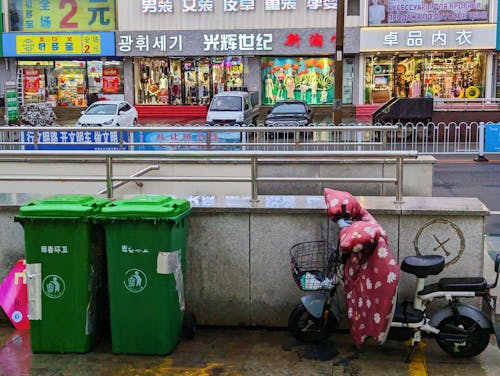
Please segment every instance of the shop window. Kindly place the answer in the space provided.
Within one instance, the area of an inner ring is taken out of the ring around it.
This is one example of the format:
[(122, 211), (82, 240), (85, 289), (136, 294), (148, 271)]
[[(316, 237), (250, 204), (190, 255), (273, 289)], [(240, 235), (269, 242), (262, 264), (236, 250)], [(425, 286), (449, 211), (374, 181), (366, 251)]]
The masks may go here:
[(485, 67), (486, 55), (481, 52), (469, 51), (465, 52), (445, 52), (409, 55), (367, 57), (366, 62), (365, 91), (365, 103), (383, 103), (393, 96), (402, 97), (469, 98), (484, 97), (485, 77)]
[(78, 106), (82, 107), (87, 105), (85, 89), (86, 66), (84, 61), (56, 61), (54, 71), (57, 78), (57, 104), (60, 106)]
[(100, 99), (111, 99), (122, 100), (124, 99), (123, 72), (123, 63), (120, 61), (87, 61), (87, 70), (88, 90), (89, 98)]
[(205, 105), (209, 104), (213, 95), (222, 91), (243, 88), (244, 63), (242, 57), (216, 57), (212, 58), (187, 58), (183, 59), (177, 58), (136, 58), (134, 62), (135, 104), (176, 105)]
[(300, 99), (305, 101), (310, 104), (329, 104), (333, 103), (334, 91), (334, 63), (332, 59), (325, 57), (267, 57), (261, 59), (262, 75), (263, 84), (262, 103), (269, 105), (274, 104), (276, 101), (286, 99)]

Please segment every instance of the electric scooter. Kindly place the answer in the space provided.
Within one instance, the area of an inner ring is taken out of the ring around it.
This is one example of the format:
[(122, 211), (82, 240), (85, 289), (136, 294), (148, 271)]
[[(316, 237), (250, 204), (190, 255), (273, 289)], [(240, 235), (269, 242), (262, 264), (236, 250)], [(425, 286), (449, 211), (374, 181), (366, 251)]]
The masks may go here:
[[(446, 259), (440, 255), (407, 256), (401, 264), (399, 269), (416, 277), (416, 284), (413, 301), (398, 302), (390, 326), (389, 338), (411, 339), (412, 347), (406, 361), (410, 361), (421, 339), (422, 333), (427, 333), (433, 336), (444, 351), (455, 357), (473, 357), (484, 351), (488, 345), (492, 332), (495, 336), (500, 349), (500, 328), (495, 319), (496, 300), (490, 295), (490, 290), (497, 286), (500, 268), (500, 251), (494, 255), (496, 277), (495, 282), (490, 284), (482, 277), (441, 278), (437, 283), (426, 285), (424, 280), (431, 275), (437, 275), (443, 271)], [(320, 342), (329, 337), (338, 326), (341, 318), (340, 304), (333, 304), (337, 293), (337, 289), (342, 280), (342, 257), (337, 247), (333, 247), (328, 241), (300, 242), (290, 249), (292, 274), (299, 288), (310, 293), (301, 298), (301, 303), (290, 313), (288, 327), (293, 336), (302, 342)], [(438, 298), (446, 298), (446, 305), (431, 315), (427, 309), (430, 302)], [(482, 297), (484, 309), (480, 309), (473, 305), (462, 303), (460, 298)]]

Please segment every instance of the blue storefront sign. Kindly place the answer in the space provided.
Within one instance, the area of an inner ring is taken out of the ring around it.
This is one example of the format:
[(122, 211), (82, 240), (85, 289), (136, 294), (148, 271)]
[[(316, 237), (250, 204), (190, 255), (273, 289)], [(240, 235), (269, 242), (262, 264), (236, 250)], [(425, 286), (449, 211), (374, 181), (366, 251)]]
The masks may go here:
[(486, 124), (485, 127), (485, 152), (500, 152), (500, 124)]
[(96, 151), (101, 150), (129, 150), (129, 146), (120, 147), (121, 137), (123, 138), (122, 142), (128, 142), (129, 136), (127, 132), (122, 133), (115, 131), (97, 131), (84, 130), (80, 131), (42, 131), (38, 132), (38, 138), (35, 149), (35, 132), (30, 131), (26, 132), (22, 132), (22, 140), (25, 150), (92, 150)]
[[(139, 132), (134, 132), (134, 143), (148, 143), (145, 145), (135, 146), (135, 150), (147, 151), (158, 150), (206, 150), (207, 132), (145, 132), (141, 131)], [(241, 150), (241, 145), (220, 145), (220, 143), (241, 143), (242, 132), (212, 132), (210, 138), (211, 146), (211, 150)], [(193, 145), (182, 145), (182, 143), (203, 143), (199, 146)], [(158, 145), (161, 144), (179, 144), (181, 145)]]

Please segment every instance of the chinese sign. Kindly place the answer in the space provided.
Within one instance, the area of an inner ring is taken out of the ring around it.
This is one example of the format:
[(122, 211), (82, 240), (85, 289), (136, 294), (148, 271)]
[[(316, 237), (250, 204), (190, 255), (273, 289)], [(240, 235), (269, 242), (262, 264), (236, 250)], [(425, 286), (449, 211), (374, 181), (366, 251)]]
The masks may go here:
[(360, 51), (380, 51), (387, 50), (400, 51), (407, 50), (411, 51), (420, 50), (446, 50), (483, 49), (494, 49), (496, 42), (495, 25), (489, 24), (485, 25), (454, 25), (411, 27), (362, 28), (360, 38)]
[(232, 53), (244, 51), (271, 51), (272, 49), (273, 38), (272, 34), (250, 33), (208, 33), (204, 34), (203, 47), (203, 51), (222, 52), (232, 52)]
[(105, 32), (103, 33), (79, 33), (57, 34), (56, 33), (44, 34), (8, 33), (3, 33), (4, 56), (42, 56), (65, 55), (113, 56), (115, 51), (114, 46), (114, 32)]
[(17, 123), (19, 119), (18, 99), (17, 92), (16, 83), (13, 81), (5, 81), (5, 102), (7, 119), (9, 123)]
[[(179, 0), (178, 8), (185, 13), (214, 13), (216, 0)], [(141, 0), (142, 13), (174, 13), (174, 0)], [(221, 8), (226, 12), (247, 12), (256, 10), (255, 0), (222, 0)], [(265, 11), (292, 11), (297, 10), (297, 0), (265, 0), (263, 6)], [(317, 10), (337, 10), (337, 0), (306, 0), (306, 9), (314, 11)]]
[[(156, 150), (205, 150), (206, 139), (207, 135), (205, 132), (144, 132), (134, 132), (134, 142), (139, 142), (144, 144), (133, 148), (136, 150), (147, 151)], [(211, 132), (211, 150), (238, 150), (242, 147), (238, 145), (216, 145), (219, 143), (241, 143), (242, 132)], [(182, 145), (182, 143), (203, 143), (203, 146), (187, 145)]]
[(429, 24), (457, 22), (488, 22), (489, 0), (442, 0), (438, 1), (420, 0), (368, 0), (368, 25), (425, 23)]
[(24, 92), (27, 93), (38, 93), (40, 89), (40, 72), (38, 69), (34, 68), (27, 68), (23, 69), (23, 84)]
[[(22, 132), (22, 141), (25, 145), (23, 149), (28, 150), (127, 150), (129, 146), (120, 147), (120, 132), (108, 131), (74, 130), (76, 131), (42, 131), (38, 132), (38, 139), (35, 147), (35, 136), (34, 132)], [(128, 142), (128, 132), (122, 132), (123, 142)]]
[[(116, 32), (116, 39), (117, 43), (116, 50), (116, 56), (177, 56), (181, 54), (185, 56), (218, 56), (222, 54), (235, 55), (274, 55), (279, 54), (283, 55), (312, 54), (332, 54), (335, 49), (335, 40), (336, 36), (334, 28), (296, 29), (292, 31), (288, 29), (250, 30), (241, 30), (230, 32), (194, 30), (172, 31)], [(345, 48), (346, 53), (359, 53), (359, 28), (346, 28), (344, 36)]]
[(114, 67), (104, 67), (102, 75), (102, 89), (103, 93), (108, 94), (116, 94), (119, 92), (120, 80), (119, 72), (118, 68)]
[(11, 30), (16, 31), (34, 32), (47, 31), (114, 31), (116, 26), (115, 17), (115, 0), (9, 0), (9, 11)]

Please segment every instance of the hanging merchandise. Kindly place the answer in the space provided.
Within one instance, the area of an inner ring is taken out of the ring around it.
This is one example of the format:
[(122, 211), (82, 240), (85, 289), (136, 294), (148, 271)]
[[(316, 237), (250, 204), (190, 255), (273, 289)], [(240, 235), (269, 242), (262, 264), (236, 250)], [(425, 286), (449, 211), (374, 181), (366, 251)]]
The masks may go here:
[(465, 97), (468, 98), (478, 98), (480, 95), (480, 89), (475, 86), (469, 86), (465, 91)]

